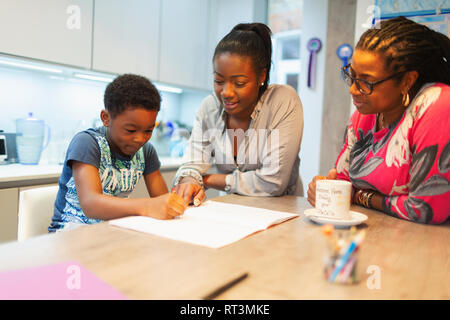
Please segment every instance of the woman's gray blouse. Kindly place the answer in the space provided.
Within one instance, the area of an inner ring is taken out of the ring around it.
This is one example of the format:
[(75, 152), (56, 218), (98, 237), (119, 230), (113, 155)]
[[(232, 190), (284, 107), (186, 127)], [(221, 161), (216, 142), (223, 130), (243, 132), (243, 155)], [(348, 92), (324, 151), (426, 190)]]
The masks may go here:
[[(226, 114), (222, 105), (216, 95), (212, 94), (205, 98), (197, 111), (192, 133), (186, 148), (183, 160), (183, 165), (178, 169), (174, 182), (175, 186), (184, 176), (191, 176), (202, 184), (202, 176), (215, 164), (218, 172), (227, 174), (225, 192), (251, 196), (275, 196), (295, 194), (299, 173), (300, 160), (299, 156), (303, 127), (303, 115), (301, 101), (296, 91), (290, 86), (273, 84), (268, 87), (259, 100), (251, 116), (251, 122), (247, 131), (226, 129)], [(237, 136), (238, 146), (237, 159), (233, 157), (233, 138)]]

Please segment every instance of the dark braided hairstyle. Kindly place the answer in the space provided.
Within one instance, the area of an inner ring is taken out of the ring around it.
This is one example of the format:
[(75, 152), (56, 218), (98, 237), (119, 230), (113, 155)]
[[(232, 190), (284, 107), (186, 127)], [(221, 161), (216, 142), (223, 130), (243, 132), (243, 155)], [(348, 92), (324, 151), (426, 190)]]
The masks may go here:
[(242, 23), (237, 25), (220, 41), (216, 47), (213, 58), (213, 62), (217, 55), (224, 53), (235, 53), (242, 56), (246, 56), (251, 58), (253, 62), (255, 71), (259, 74), (266, 68), (266, 80), (259, 90), (259, 98), (268, 87), (272, 52), (271, 31), (269, 27), (261, 23)]
[(367, 30), (361, 37), (355, 49), (360, 49), (366, 51), (379, 53), (385, 56), (385, 64), (386, 70), (390, 70), (394, 73), (405, 71), (417, 71), (419, 75), (416, 81), (409, 92), (411, 100), (413, 99), (423, 85), (427, 83), (436, 82), (444, 83), (450, 86), (450, 39), (444, 35), (403, 17), (400, 17), (383, 21), (372, 29)]

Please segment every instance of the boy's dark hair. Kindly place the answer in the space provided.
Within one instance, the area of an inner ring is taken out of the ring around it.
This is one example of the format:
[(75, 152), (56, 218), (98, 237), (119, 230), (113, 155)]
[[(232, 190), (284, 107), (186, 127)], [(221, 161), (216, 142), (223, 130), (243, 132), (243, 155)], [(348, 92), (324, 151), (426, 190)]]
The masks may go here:
[(214, 54), (213, 61), (217, 55), (228, 52), (238, 54), (242, 56), (246, 56), (252, 59), (254, 68), (257, 73), (261, 73), (266, 68), (266, 79), (262, 87), (260, 87), (259, 96), (266, 90), (268, 85), (271, 65), (272, 48), (271, 35), (271, 31), (269, 27), (261, 23), (242, 23), (235, 26), (217, 45)]
[(104, 104), (107, 111), (114, 117), (125, 111), (126, 109), (133, 108), (143, 108), (147, 110), (153, 110), (160, 111), (161, 97), (155, 86), (146, 78), (142, 76), (131, 74), (125, 74), (117, 77), (106, 87), (104, 95)]
[(355, 48), (381, 54), (385, 57), (386, 69), (395, 73), (403, 71), (409, 71), (416, 70), (419, 76), (409, 93), (412, 99), (418, 91), (425, 83), (436, 82), (441, 82), (450, 85), (450, 41), (448, 37), (404, 17), (393, 18), (382, 22), (374, 28), (366, 31), (361, 37)]

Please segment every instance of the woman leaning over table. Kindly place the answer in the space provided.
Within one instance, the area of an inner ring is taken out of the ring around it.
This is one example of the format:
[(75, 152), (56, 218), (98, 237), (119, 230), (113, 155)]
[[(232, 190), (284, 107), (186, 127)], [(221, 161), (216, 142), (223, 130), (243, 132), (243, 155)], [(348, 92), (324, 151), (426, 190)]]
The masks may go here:
[[(288, 194), (303, 194), (303, 189), (298, 190), (299, 182), (299, 153), (303, 127), (302, 104), (296, 91), (289, 85), (268, 85), (272, 50), (270, 29), (262, 23), (238, 24), (218, 44), (213, 55), (214, 85), (214, 93), (206, 98), (197, 111), (192, 134), (185, 153), (185, 162), (178, 170), (174, 182), (174, 191), (183, 196), (187, 203), (193, 199), (196, 206), (205, 198), (204, 188), (213, 188), (231, 193), (252, 196), (276, 196)], [(217, 166), (218, 174), (206, 174), (214, 162)]]
[[(328, 178), (335, 179), (350, 180), (354, 188), (353, 203), (376, 209), (392, 216), (423, 223), (443, 223), (450, 215), (450, 41), (448, 37), (407, 19), (401, 17), (385, 21), (364, 33), (357, 44), (353, 60), (349, 65), (343, 68), (346, 81), (350, 86), (350, 90), (356, 110), (348, 123), (345, 136), (345, 141), (336, 161), (335, 168), (328, 173)], [(311, 204), (315, 205), (315, 182), (321, 176), (316, 176), (309, 185), (308, 199)]]

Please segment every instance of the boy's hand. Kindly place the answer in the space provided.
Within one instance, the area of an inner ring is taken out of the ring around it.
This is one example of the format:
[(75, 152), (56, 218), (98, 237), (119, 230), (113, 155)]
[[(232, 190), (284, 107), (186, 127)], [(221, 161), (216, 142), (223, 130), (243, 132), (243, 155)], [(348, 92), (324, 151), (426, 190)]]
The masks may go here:
[(310, 182), (308, 186), (307, 199), (310, 204), (315, 207), (316, 187), (316, 181), (319, 180), (328, 179), (333, 180), (337, 179), (337, 170), (334, 168), (328, 172), (328, 176), (327, 177), (318, 175), (314, 177), (312, 181)]
[(183, 214), (187, 206), (185, 203), (183, 198), (174, 193), (166, 193), (166, 194), (153, 198), (147, 199), (150, 200), (146, 202), (146, 206), (142, 215), (144, 216), (148, 216), (163, 220), (172, 219)]
[(175, 186), (172, 190), (173, 193), (175, 193), (181, 197), (183, 197), (185, 205), (188, 206), (192, 199), (194, 206), (199, 206), (206, 197), (205, 192), (201, 185), (194, 179), (189, 177), (186, 177), (181, 180), (181, 182)]

